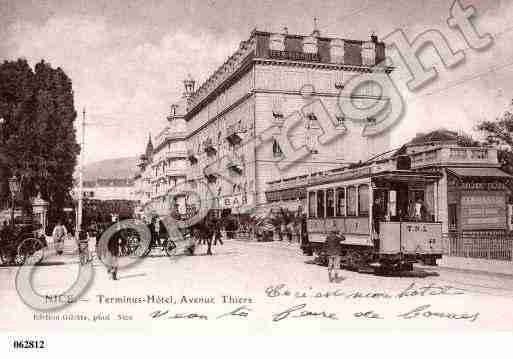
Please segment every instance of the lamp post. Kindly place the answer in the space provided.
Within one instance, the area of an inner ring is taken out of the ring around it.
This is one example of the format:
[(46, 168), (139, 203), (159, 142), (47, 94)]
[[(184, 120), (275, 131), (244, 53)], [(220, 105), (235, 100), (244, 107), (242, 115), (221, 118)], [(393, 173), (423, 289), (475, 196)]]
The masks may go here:
[(13, 229), (14, 227), (14, 220), (15, 200), (16, 196), (19, 194), (20, 190), (20, 182), (18, 178), (14, 175), (9, 179), (9, 187), (11, 194), (12, 199), (11, 216), (11, 225)]

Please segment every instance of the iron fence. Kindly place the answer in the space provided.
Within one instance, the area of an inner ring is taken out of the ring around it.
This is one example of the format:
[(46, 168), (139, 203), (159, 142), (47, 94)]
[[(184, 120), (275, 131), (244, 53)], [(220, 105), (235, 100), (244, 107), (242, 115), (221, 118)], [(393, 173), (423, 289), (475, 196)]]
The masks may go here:
[(498, 260), (513, 261), (513, 234), (505, 232), (490, 232), (464, 233), (447, 233), (443, 235), (443, 249), (445, 255), (461, 257), (487, 259), (492, 260)]

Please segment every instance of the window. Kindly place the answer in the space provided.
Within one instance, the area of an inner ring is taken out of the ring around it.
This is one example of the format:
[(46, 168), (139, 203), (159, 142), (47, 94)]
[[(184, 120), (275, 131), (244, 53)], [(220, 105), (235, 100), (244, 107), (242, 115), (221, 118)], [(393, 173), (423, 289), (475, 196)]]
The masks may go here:
[(276, 139), (275, 141), (274, 139), (273, 144), (273, 157), (276, 158), (281, 158), (283, 155), (283, 153)]
[(357, 214), (357, 203), (356, 188), (353, 186), (347, 188), (347, 215), (350, 216), (356, 216)]
[(318, 190), (317, 193), (317, 218), (324, 218), (325, 216), (325, 201), (324, 203), (325, 198), (325, 194), (324, 190)]
[(337, 211), (336, 215), (339, 216), (345, 216), (346, 214), (346, 210), (345, 189), (343, 188), (337, 188), (337, 202), (336, 200), (337, 206)]
[(458, 225), (457, 218), (457, 204), (449, 204), (448, 207), (449, 230), (457, 230)]
[(334, 197), (334, 190), (332, 189), (328, 189), (326, 192), (326, 217), (329, 218), (330, 218), (334, 217), (335, 213), (334, 212), (335, 208)]
[(316, 197), (315, 192), (310, 192), (308, 193), (309, 211), (309, 218), (314, 218), (316, 215)]
[(359, 215), (362, 216), (368, 216), (369, 214), (369, 186), (367, 185), (362, 185), (358, 187), (358, 203)]

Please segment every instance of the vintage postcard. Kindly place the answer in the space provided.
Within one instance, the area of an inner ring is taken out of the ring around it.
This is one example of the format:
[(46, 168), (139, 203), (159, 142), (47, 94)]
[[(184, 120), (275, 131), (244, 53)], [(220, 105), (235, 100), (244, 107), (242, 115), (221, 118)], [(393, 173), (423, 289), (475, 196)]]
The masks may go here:
[(136, 333), (269, 335), (283, 333), (331, 334), (349, 330), (366, 331), (456, 330), (466, 332), (513, 329), (513, 84), (513, 2), (500, 0), (364, 1), (127, 1), (6, 1), (0, 4), (0, 268), (0, 332), (39, 332), (43, 339), (14, 335), (9, 345), (13, 351), (46, 348), (45, 333)]

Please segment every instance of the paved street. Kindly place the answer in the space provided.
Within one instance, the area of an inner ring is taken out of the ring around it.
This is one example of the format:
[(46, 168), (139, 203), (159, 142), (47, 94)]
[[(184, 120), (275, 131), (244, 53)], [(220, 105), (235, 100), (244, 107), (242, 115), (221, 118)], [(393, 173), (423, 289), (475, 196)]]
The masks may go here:
[[(177, 256), (170, 259), (157, 251), (136, 265), (120, 271), (118, 281), (110, 281), (101, 262), (94, 261), (95, 274), (91, 287), (78, 302), (43, 319), (35, 319), (36, 312), (23, 305), (16, 292), (14, 283), (17, 267), (0, 267), (1, 329), (68, 329), (101, 330), (108, 329), (164, 331), (168, 333), (176, 333), (212, 331), (220, 319), (229, 322), (223, 326), (223, 332), (269, 333), (274, 331), (333, 330), (343, 328), (367, 329), (376, 328), (488, 329), (513, 329), (513, 314), (509, 309), (513, 304), (513, 276), (467, 272), (440, 268), (419, 268), (406, 277), (385, 277), (347, 271), (341, 271), (344, 279), (338, 283), (328, 283), (326, 268), (307, 263), (311, 258), (300, 254), (297, 246), (281, 242), (260, 243), (233, 241), (214, 247), (214, 256), (205, 256), (206, 248), (201, 246), (196, 256)], [(56, 295), (74, 281), (78, 267), (77, 255), (73, 255), (74, 242), (68, 241), (63, 258), (50, 257), (45, 260), (49, 265), (38, 266), (34, 278), (34, 286), (40, 293)], [(248, 315), (218, 317), (242, 306)], [(155, 319), (149, 315), (156, 311), (166, 314)], [(64, 314), (73, 314), (71, 320)], [(177, 319), (184, 316), (190, 319)]]

